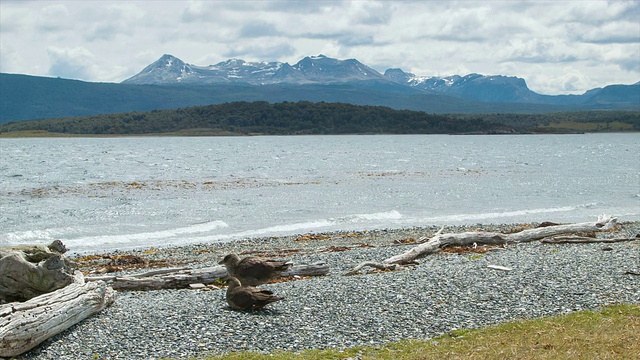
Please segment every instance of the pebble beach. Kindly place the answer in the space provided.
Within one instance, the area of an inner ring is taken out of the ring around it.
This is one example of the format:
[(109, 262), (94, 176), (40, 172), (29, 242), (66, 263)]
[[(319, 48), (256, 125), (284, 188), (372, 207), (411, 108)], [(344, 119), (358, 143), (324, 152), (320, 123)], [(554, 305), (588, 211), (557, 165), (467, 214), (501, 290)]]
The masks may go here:
[[(492, 248), (482, 253), (459, 253), (441, 252), (421, 258), (418, 265), (387, 272), (363, 270), (360, 275), (344, 276), (345, 272), (363, 261), (382, 260), (407, 250), (422, 238), (430, 237), (440, 229), (435, 227), (331, 233), (248, 239), (225, 243), (190, 245), (185, 247), (140, 249), (125, 252), (148, 262), (176, 266), (203, 267), (214, 266), (227, 253), (264, 256), (292, 261), (297, 264), (309, 264), (321, 261), (330, 266), (329, 275), (261, 285), (286, 299), (269, 305), (263, 312), (240, 312), (231, 310), (225, 302), (225, 290), (217, 288), (119, 292), (113, 305), (41, 344), (18, 359), (153, 359), (199, 357), (236, 351), (256, 351), (266, 353), (282, 350), (298, 351), (313, 348), (344, 348), (365, 345), (378, 345), (403, 339), (429, 339), (456, 329), (484, 327), (512, 320), (534, 318), (600, 308), (605, 305), (623, 303), (640, 304), (640, 222), (625, 222), (617, 225), (615, 230), (597, 234), (603, 238), (631, 238), (631, 242), (568, 244), (521, 243)], [(444, 233), (477, 230), (511, 232), (536, 224), (445, 226)], [(489, 265), (508, 267), (510, 271), (491, 269)], [(78, 256), (70, 249), (68, 257)], [(87, 264), (82, 271), (93, 271)]]

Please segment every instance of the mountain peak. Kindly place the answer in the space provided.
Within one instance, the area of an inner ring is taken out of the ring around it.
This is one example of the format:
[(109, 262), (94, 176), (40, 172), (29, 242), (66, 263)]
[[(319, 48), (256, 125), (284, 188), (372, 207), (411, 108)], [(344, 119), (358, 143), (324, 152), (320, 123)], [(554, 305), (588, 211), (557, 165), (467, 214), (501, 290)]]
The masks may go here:
[(165, 54), (153, 63), (144, 68), (140, 73), (122, 82), (124, 83), (141, 84), (161, 84), (181, 82), (181, 80), (184, 76), (193, 72), (192, 67), (173, 55)]
[(170, 67), (175, 65), (180, 66), (184, 65), (185, 64), (183, 61), (176, 57), (172, 55), (168, 54), (164, 54), (162, 57), (152, 64), (152, 65), (161, 66), (165, 66)]
[(226, 67), (235, 67), (244, 65), (246, 63), (244, 60), (235, 58), (232, 58), (220, 63), (216, 64), (217, 66)]
[(415, 77), (415, 75), (411, 73), (407, 73), (402, 70), (403, 69), (397, 68), (390, 68), (385, 71), (384, 76), (390, 79), (395, 82), (403, 84), (408, 83), (409, 79)]

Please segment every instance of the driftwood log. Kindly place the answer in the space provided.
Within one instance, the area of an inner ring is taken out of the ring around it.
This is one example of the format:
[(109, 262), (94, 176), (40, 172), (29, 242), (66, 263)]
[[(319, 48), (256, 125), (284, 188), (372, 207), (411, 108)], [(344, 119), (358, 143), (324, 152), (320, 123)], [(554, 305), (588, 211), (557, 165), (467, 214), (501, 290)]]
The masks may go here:
[(356, 275), (363, 267), (373, 267), (379, 269), (396, 269), (402, 265), (415, 264), (416, 259), (436, 252), (448, 246), (467, 246), (475, 244), (485, 244), (494, 245), (535, 241), (559, 235), (584, 232), (596, 232), (609, 230), (613, 228), (617, 222), (616, 218), (610, 216), (602, 215), (594, 222), (568, 224), (564, 225), (555, 225), (524, 230), (516, 233), (506, 234), (495, 232), (470, 232), (447, 234), (442, 234), (442, 229), (427, 241), (420, 244), (402, 253), (391, 257), (380, 262), (372, 261), (362, 262), (350, 270), (344, 275)]
[(63, 331), (77, 323), (101, 311), (115, 301), (115, 292), (104, 282), (85, 283), (83, 273), (76, 271), (72, 283), (58, 290), (38, 296), (24, 302), (12, 302), (0, 306), (0, 357), (10, 357), (19, 355), (35, 347), (45, 340)]
[(0, 248), (0, 307), (0, 357), (7, 357), (19, 355), (33, 348), (42, 342), (103, 309), (115, 301), (115, 292), (104, 282), (85, 283), (83, 274), (76, 270), (77, 265), (65, 257), (66, 248), (62, 242), (57, 240), (48, 246), (29, 245)]
[[(227, 272), (225, 266), (214, 266), (210, 267), (196, 269), (186, 268), (175, 268), (151, 271), (146, 273), (123, 276), (106, 276), (86, 277), (85, 281), (107, 281), (114, 290), (132, 291), (189, 288), (193, 284), (212, 284), (218, 282), (227, 276)], [(320, 276), (328, 274), (329, 268), (325, 263), (319, 262), (314, 264), (304, 265), (295, 265), (286, 270), (282, 275), (283, 277), (294, 276)]]
[(61, 241), (57, 240), (48, 246), (29, 245), (0, 248), (0, 297), (0, 303), (20, 301), (25, 301), (37, 296), (60, 289), (74, 282), (74, 271), (76, 266), (63, 255), (66, 250)]

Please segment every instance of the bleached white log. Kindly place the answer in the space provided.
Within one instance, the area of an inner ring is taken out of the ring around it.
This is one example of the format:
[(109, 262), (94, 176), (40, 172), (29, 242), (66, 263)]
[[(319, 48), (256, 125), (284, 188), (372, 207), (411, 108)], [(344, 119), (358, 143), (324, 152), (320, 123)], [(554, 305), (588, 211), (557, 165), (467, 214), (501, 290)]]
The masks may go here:
[(104, 281), (85, 283), (82, 273), (75, 271), (74, 282), (58, 290), (38, 296), (24, 302), (14, 302), (0, 305), (0, 357), (7, 357), (16, 356), (33, 348), (45, 340), (63, 331), (112, 304), (115, 300), (115, 292)]
[[(130, 291), (172, 289), (189, 288), (191, 284), (201, 283), (202, 284), (211, 284), (219, 281), (227, 276), (227, 272), (225, 266), (214, 266), (198, 269), (182, 268), (171, 271), (152, 271), (147, 273), (122, 276), (98, 276), (87, 278), (86, 281), (94, 281), (101, 280), (108, 281), (115, 290)], [(282, 276), (317, 276), (326, 275), (329, 271), (329, 267), (323, 263), (315, 263), (307, 265), (295, 265), (283, 272)]]
[(352, 275), (357, 274), (364, 266), (371, 266), (372, 263), (382, 267), (385, 264), (397, 264), (402, 265), (411, 264), (415, 264), (415, 259), (421, 257), (437, 252), (441, 249), (450, 246), (467, 246), (475, 244), (484, 244), (495, 245), (522, 242), (529, 242), (543, 239), (549, 237), (558, 235), (582, 232), (595, 232), (609, 230), (615, 226), (617, 219), (610, 216), (602, 215), (594, 222), (577, 223), (571, 224), (550, 226), (524, 230), (516, 233), (506, 234), (494, 232), (470, 232), (447, 234), (441, 234), (442, 229), (429, 240), (414, 247), (400, 254), (391, 257), (384, 260), (380, 263), (370, 261), (361, 263), (356, 266), (344, 275)]

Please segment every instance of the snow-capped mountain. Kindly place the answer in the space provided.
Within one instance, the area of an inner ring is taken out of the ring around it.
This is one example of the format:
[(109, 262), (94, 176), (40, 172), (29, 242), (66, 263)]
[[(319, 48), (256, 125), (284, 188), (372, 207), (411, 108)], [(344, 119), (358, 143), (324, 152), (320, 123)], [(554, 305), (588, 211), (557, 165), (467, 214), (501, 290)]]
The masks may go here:
[(543, 102), (543, 96), (532, 91), (528, 88), (524, 79), (499, 75), (487, 76), (479, 74), (471, 74), (464, 76), (456, 75), (444, 77), (437, 77), (417, 76), (414, 74), (405, 72), (400, 69), (388, 69), (384, 75), (388, 78), (405, 85), (435, 93), (445, 94), (483, 102)]
[(342, 60), (327, 57), (322, 55), (311, 57), (306, 57), (301, 60), (292, 67), (293, 70), (302, 74), (303, 78), (308, 81), (324, 83), (357, 81), (366, 80), (387, 80), (382, 74), (354, 59)]
[(138, 74), (122, 82), (124, 83), (135, 84), (154, 84), (158, 85), (182, 83), (196, 84), (225, 83), (237, 81), (245, 82), (246, 78), (259, 83), (269, 79), (280, 70), (283, 64), (278, 62), (270, 62), (252, 63), (239, 59), (231, 59), (214, 65), (204, 66), (199, 66), (188, 64), (177, 58), (171, 55), (165, 54), (159, 59), (145, 68)]
[(138, 74), (124, 81), (125, 84), (146, 84), (163, 85), (186, 84), (223, 84), (272, 85), (276, 84), (293, 85), (367, 84), (373, 84), (388, 91), (395, 91), (402, 89), (413, 92), (451, 96), (483, 103), (511, 103), (565, 105), (579, 105), (595, 103), (607, 105), (613, 103), (626, 108), (636, 108), (640, 102), (640, 87), (637, 83), (633, 85), (613, 85), (603, 88), (592, 89), (581, 95), (541, 95), (530, 90), (524, 79), (512, 76), (471, 74), (463, 76), (457, 75), (442, 77), (417, 76), (397, 68), (388, 69), (382, 74), (355, 59), (339, 60), (322, 55), (305, 57), (294, 65), (280, 62), (249, 62), (239, 59), (230, 59), (213, 65), (203, 66), (188, 64), (171, 55), (163, 55), (160, 59), (145, 68)]
[(198, 66), (186, 63), (171, 55), (165, 54), (160, 59), (146, 67), (136, 75), (123, 81), (123, 83), (134, 84), (156, 84), (199, 83), (203, 84), (218, 83), (244, 83), (256, 85), (282, 83), (302, 84), (309, 83), (331, 83), (364, 80), (386, 80), (382, 74), (354, 59), (340, 60), (331, 58), (321, 55), (310, 57), (306, 57), (294, 65), (280, 62), (249, 62), (239, 59), (231, 59), (214, 65), (204, 66)]
[(577, 105), (593, 103), (606, 104), (616, 103), (620, 105), (627, 103), (631, 109), (640, 104), (640, 82), (630, 85), (610, 85), (603, 88), (590, 89), (581, 95), (545, 95), (539, 94), (529, 89), (524, 79), (512, 76), (471, 74), (464, 76), (455, 75), (444, 77), (434, 77), (418, 76), (408, 73), (396, 68), (386, 70), (384, 76), (398, 83), (403, 84), (432, 93), (443, 94), (480, 102), (541, 104), (558, 105)]

